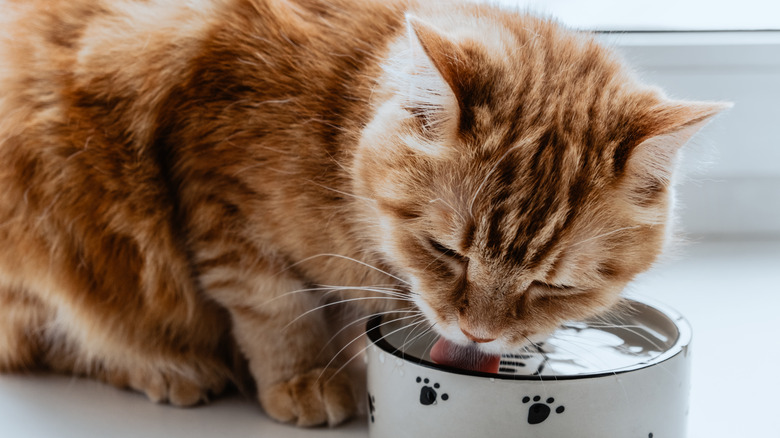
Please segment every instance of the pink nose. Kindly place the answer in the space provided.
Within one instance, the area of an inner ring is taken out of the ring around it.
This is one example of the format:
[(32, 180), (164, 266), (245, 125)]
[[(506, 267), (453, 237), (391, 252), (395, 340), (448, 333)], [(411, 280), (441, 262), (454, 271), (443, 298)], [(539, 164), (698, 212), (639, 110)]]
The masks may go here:
[(487, 343), (495, 340), (495, 338), (479, 338), (475, 336), (470, 333), (465, 329), (461, 327), (461, 330), (466, 337), (470, 340), (477, 343)]

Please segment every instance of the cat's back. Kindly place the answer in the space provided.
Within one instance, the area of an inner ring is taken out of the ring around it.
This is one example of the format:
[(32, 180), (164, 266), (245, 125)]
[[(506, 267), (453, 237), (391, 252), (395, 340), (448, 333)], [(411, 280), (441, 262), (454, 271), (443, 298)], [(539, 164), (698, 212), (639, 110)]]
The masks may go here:
[(280, 147), (310, 148), (300, 155), (311, 157), (315, 170), (321, 160), (321, 140), (333, 135), (325, 128), (355, 121), (344, 120), (344, 113), (355, 105), (362, 105), (370, 85), (350, 88), (350, 77), (382, 57), (385, 43), (401, 29), (407, 0), (366, 2), (355, 0), (203, 0), (183, 2), (172, 0), (0, 0), (0, 171), (0, 235), (22, 235), (12, 224), (52, 225), (39, 233), (47, 237), (88, 235), (100, 224), (147, 235), (159, 234), (159, 225), (172, 222), (175, 197), (171, 176), (164, 167), (194, 151), (209, 150), (221, 154), (215, 162), (201, 156), (193, 162), (210, 168), (231, 158), (240, 163), (246, 156), (243, 144), (226, 151), (211, 147), (244, 127), (236, 121), (251, 120), (253, 140), (267, 133), (279, 133), (297, 141), (279, 141)]

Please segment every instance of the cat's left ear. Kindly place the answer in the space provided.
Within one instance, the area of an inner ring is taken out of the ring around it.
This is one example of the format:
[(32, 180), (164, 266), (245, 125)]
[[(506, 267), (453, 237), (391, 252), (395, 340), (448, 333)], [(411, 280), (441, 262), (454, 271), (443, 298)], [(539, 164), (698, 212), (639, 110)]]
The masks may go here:
[(710, 122), (715, 115), (733, 106), (731, 103), (713, 102), (670, 102), (645, 120), (648, 124), (643, 128), (649, 131), (645, 134), (645, 138), (635, 145), (628, 158), (627, 170), (636, 177), (650, 181), (654, 184), (668, 185), (674, 171), (679, 150), (700, 130)]

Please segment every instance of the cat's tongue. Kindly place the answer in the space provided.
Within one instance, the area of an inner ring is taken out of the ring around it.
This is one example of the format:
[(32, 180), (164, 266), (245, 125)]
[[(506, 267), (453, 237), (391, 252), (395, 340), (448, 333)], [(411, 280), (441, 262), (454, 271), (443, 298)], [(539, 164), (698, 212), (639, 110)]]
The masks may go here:
[(461, 369), (491, 373), (497, 373), (499, 368), (500, 355), (493, 355), (480, 351), (475, 344), (464, 346), (453, 343), (441, 337), (440, 337), (430, 351), (430, 357), (435, 363)]

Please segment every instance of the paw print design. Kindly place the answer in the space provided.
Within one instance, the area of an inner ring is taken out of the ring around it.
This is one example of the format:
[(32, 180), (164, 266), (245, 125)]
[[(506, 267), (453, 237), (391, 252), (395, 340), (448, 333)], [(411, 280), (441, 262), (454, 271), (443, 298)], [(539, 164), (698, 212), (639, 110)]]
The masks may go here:
[[(544, 422), (549, 416), (551, 412), (551, 406), (555, 401), (553, 397), (549, 397), (543, 402), (541, 401), (541, 397), (537, 395), (533, 399), (534, 404), (530, 405), (527, 420), (529, 424), (538, 424)], [(556, 408), (555, 412), (559, 414), (564, 413), (565, 407), (561, 405)], [(526, 395), (522, 400), (523, 403), (529, 403), (532, 399)]]
[(448, 400), (449, 395), (445, 393), (438, 395), (436, 390), (441, 388), (439, 383), (435, 383), (431, 386), (427, 386), (431, 381), (427, 378), (416, 377), (416, 382), (425, 384), (423, 385), (420, 391), (420, 395), (419, 400), (422, 405), (429, 405), (436, 404), (437, 398), (444, 401)]
[(368, 404), (370, 421), (374, 424), (375, 419), (374, 415), (375, 409), (375, 397), (369, 393), (368, 394)]

